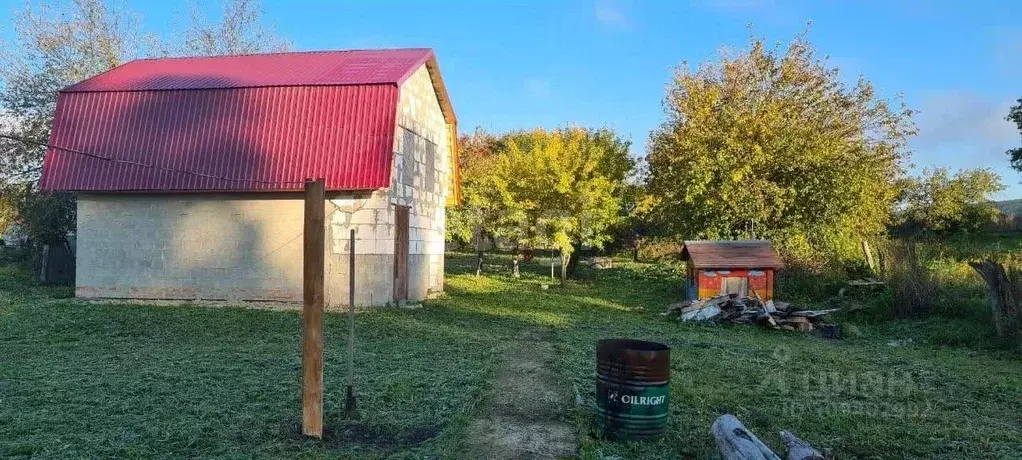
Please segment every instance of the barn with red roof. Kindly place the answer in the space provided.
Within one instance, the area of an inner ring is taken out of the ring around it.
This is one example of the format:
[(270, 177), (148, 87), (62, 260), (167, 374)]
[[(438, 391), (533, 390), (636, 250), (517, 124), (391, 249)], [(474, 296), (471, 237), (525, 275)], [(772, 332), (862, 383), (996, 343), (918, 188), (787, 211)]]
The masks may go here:
[(309, 178), (326, 178), (326, 302), (333, 305), (347, 304), (349, 229), (356, 229), (357, 305), (378, 305), (426, 298), (443, 290), (445, 204), (459, 198), (455, 115), (432, 49), (391, 49), (283, 53), (231, 56), (147, 59), (132, 61), (60, 91), (42, 178), (43, 189), (75, 191), (78, 197), (76, 295), (87, 298), (208, 299), (299, 301), (302, 295), (303, 182)]

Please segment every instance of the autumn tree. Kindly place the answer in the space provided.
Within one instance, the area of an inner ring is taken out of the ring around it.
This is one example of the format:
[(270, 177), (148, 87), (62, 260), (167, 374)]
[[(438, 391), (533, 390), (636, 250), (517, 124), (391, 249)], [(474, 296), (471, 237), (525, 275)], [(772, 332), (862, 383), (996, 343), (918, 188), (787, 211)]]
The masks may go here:
[[(14, 40), (0, 42), (0, 129), (6, 137), (0, 139), (0, 200), (5, 201), (0, 207), (9, 214), (12, 209), (18, 213), (28, 233), (37, 236), (36, 243), (51, 244), (61, 241), (42, 241), (38, 238), (62, 240), (66, 229), (74, 229), (74, 195), (69, 193), (43, 193), (37, 189), (45, 150), (40, 144), (48, 140), (55, 110), (58, 90), (110, 69), (128, 60), (146, 55), (165, 54), (162, 50), (179, 48), (200, 54), (252, 52), (279, 48), (278, 43), (260, 24), (258, 4), (253, 0), (238, 0), (224, 4), (223, 19), (213, 23), (193, 23), (185, 34), (185, 44), (180, 47), (158, 42), (155, 36), (141, 32), (138, 18), (124, 4), (99, 0), (48, 1), (44, 0), (15, 11), (13, 23)], [(43, 225), (49, 228), (32, 229), (30, 225)], [(203, 41), (204, 34), (216, 37)]]
[[(3, 129), (5, 134), (41, 141), (48, 139), (59, 90), (67, 86), (109, 69), (138, 54), (143, 40), (135, 17), (101, 0), (75, 0), (69, 3), (53, 2), (30, 4), (14, 13), (14, 40), (0, 43), (0, 103), (3, 109)], [(0, 147), (0, 180), (4, 183), (19, 183), (36, 181), (40, 175), (44, 148), (3, 138)]]
[(518, 202), (509, 189), (509, 183), (506, 170), (517, 167), (498, 157), (502, 149), (500, 139), (478, 128), (472, 135), (462, 135), (459, 140), (459, 162), (463, 178), (461, 186), (462, 194), (461, 204), (447, 210), (447, 240), (473, 244), (477, 254), (477, 275), (482, 275), (485, 249), (501, 238), (512, 238), (517, 245), (519, 239), (515, 238), (522, 227), (524, 203)]
[(25, 231), (35, 238), (37, 244), (63, 244), (68, 229), (74, 226), (74, 196), (69, 193), (41, 193), (36, 189), (45, 149), (37, 143), (48, 140), (56, 104), (57, 92), (64, 87), (109, 69), (138, 54), (145, 39), (139, 31), (136, 18), (118, 6), (98, 0), (75, 0), (68, 3), (46, 2), (28, 5), (14, 14), (14, 40), (0, 43), (0, 103), (3, 113), (3, 135), (37, 142), (28, 143), (10, 138), (0, 139), (0, 185), (4, 190), (0, 197), (7, 202), (5, 207), (14, 210), (20, 215)]
[(896, 179), (903, 174), (907, 138), (914, 133), (911, 110), (879, 97), (870, 82), (862, 77), (851, 87), (841, 81), (838, 70), (819, 57), (805, 36), (798, 36), (785, 48), (768, 48), (761, 40), (753, 39), (746, 50), (691, 69), (683, 63), (676, 71), (663, 103), (667, 120), (651, 134), (648, 151), (649, 187), (655, 198), (653, 214), (669, 233), (680, 238), (738, 239), (755, 237), (772, 239), (787, 257), (814, 260), (853, 257), (861, 239), (885, 232), (897, 195)]
[(916, 235), (942, 235), (975, 232), (995, 221), (1000, 212), (992, 203), (991, 196), (1004, 189), (999, 176), (990, 169), (969, 169), (960, 171), (953, 175), (946, 167), (930, 170), (925, 170), (919, 178), (907, 178), (902, 183), (903, 189), (898, 213), (899, 221), (899, 229), (903, 234)]
[(561, 283), (566, 283), (573, 254), (582, 246), (600, 247), (611, 238), (610, 228), (619, 218), (620, 201), (626, 178), (634, 166), (634, 161), (628, 154), (628, 144), (611, 131), (571, 127), (549, 131), (539, 129), (508, 134), (501, 156), (501, 170), (507, 179), (509, 193), (522, 207), (523, 220), (516, 236), (533, 244), (558, 250), (561, 255)]
[(286, 51), (291, 48), (290, 43), (279, 36), (274, 30), (273, 24), (265, 23), (263, 19), (263, 9), (259, 0), (221, 0), (218, 4), (221, 11), (218, 19), (212, 21), (207, 18), (198, 2), (191, 4), (187, 25), (183, 32), (183, 55), (228, 55)]

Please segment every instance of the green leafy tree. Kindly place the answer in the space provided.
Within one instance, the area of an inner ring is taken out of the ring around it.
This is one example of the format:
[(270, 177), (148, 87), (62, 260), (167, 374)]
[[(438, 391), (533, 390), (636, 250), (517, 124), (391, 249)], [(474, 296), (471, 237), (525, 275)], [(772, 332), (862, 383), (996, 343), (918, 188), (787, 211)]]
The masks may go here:
[(645, 244), (656, 233), (655, 222), (648, 216), (654, 199), (647, 191), (644, 183), (627, 183), (622, 190), (618, 221), (612, 227), (612, 242), (614, 250), (629, 250), (632, 254), (633, 261), (639, 262), (639, 252)]
[(916, 235), (925, 234), (940, 235), (977, 232), (995, 221), (1001, 212), (992, 204), (990, 196), (1004, 189), (1001, 178), (990, 169), (969, 169), (960, 171), (952, 175), (947, 168), (939, 168), (932, 170), (924, 170), (922, 177), (905, 179), (902, 183), (903, 191), (899, 208), (899, 230), (905, 234)]
[(513, 247), (516, 275), (519, 248), (547, 248), (559, 250), (562, 255), (562, 282), (567, 276), (572, 254), (582, 245), (599, 247), (611, 238), (610, 226), (619, 219), (620, 199), (625, 189), (625, 180), (634, 166), (634, 160), (628, 156), (628, 144), (607, 129), (566, 128), (551, 131), (538, 130), (513, 132), (498, 138), (479, 130), (470, 136), (463, 136), (460, 141), (462, 177), (462, 204), (448, 210), (448, 240), (475, 243), (480, 264), (476, 274), (482, 273), (483, 248), (489, 243), (506, 240)]
[(903, 172), (907, 138), (914, 133), (912, 111), (901, 105), (895, 110), (888, 101), (878, 97), (872, 85), (862, 76), (852, 88), (841, 82), (838, 70), (819, 58), (804, 35), (796, 37), (786, 48), (768, 49), (761, 40), (753, 39), (747, 50), (691, 70), (683, 63), (676, 71), (664, 101), (666, 121), (651, 134), (648, 155), (650, 193), (656, 198), (651, 212), (666, 232), (679, 238), (737, 239), (755, 237), (772, 239), (787, 257), (817, 262), (855, 256), (861, 239), (883, 233), (890, 219), (898, 190), (894, 183)]
[(472, 135), (462, 136), (459, 141), (460, 158), (458, 159), (462, 173), (462, 202), (457, 206), (447, 210), (447, 240), (473, 244), (477, 253), (477, 276), (482, 274), (485, 249), (503, 238), (511, 239), (516, 247), (521, 238), (518, 233), (524, 219), (523, 208), (528, 204), (516, 201), (516, 197), (511, 194), (509, 180), (514, 174), (507, 171), (518, 166), (508, 166), (507, 160), (498, 156), (502, 150), (502, 140), (478, 128)]
[[(1015, 124), (1020, 133), (1022, 133), (1022, 99), (1018, 99), (1015, 105), (1010, 108), (1006, 120)], [(1010, 149), (1006, 152), (1010, 159), (1012, 168), (1018, 171), (1022, 172), (1022, 147)]]
[(499, 170), (507, 182), (508, 193), (521, 207), (521, 213), (525, 218), (515, 230), (516, 236), (538, 247), (548, 247), (560, 251), (562, 261), (561, 282), (565, 283), (570, 271), (572, 256), (581, 246), (600, 247), (612, 238), (611, 226), (618, 221), (622, 193), (625, 188), (625, 179), (634, 167), (634, 160), (628, 154), (628, 143), (606, 128), (598, 130), (572, 127), (550, 131), (539, 130), (515, 132), (507, 136)]

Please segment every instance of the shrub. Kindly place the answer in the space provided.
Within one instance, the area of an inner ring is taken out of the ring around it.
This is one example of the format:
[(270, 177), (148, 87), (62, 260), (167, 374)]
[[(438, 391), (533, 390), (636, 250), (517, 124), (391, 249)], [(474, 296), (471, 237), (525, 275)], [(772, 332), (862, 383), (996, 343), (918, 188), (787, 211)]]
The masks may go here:
[(672, 239), (658, 239), (651, 239), (640, 246), (638, 257), (640, 261), (649, 262), (654, 262), (664, 260), (676, 259), (681, 256), (682, 244)]
[(938, 285), (937, 279), (932, 272), (925, 267), (920, 260), (915, 242), (907, 242), (893, 242), (888, 246), (884, 256), (884, 262), (888, 278), (887, 282), (892, 295), (892, 311), (896, 317), (902, 318), (926, 316), (931, 312), (936, 301)]

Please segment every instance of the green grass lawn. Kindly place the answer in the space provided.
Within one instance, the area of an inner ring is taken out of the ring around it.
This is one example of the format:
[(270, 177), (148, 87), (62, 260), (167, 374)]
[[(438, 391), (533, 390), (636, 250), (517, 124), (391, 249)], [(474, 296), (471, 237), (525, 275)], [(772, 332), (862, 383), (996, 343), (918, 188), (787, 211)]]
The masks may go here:
[[(468, 425), (491, 390), (503, 344), (532, 328), (554, 339), (562, 384), (579, 389), (588, 404), (565, 415), (579, 430), (583, 458), (707, 458), (717, 451), (708, 426), (719, 414), (734, 413), (771, 446), (782, 452), (777, 431), (787, 429), (842, 458), (1022, 458), (1022, 364), (1019, 354), (993, 348), (980, 290), (966, 291), (962, 311), (923, 321), (870, 321), (867, 309), (847, 314), (842, 320), (854, 324), (855, 336), (838, 341), (748, 327), (686, 325), (658, 315), (680, 295), (680, 272), (672, 266), (625, 263), (612, 270), (586, 271), (566, 288), (540, 289), (550, 269), (539, 264), (525, 265), (521, 281), (509, 278), (506, 258), (492, 257), (486, 268), (494, 275), (475, 278), (472, 257), (448, 256), (447, 296), (414, 310), (377, 309), (357, 315), (359, 422), (342, 420), (346, 354), (346, 316), (327, 315), (326, 436), (322, 442), (299, 437), (299, 315), (293, 312), (84, 303), (70, 298), (70, 289), (37, 287), (22, 271), (0, 267), (0, 458), (130, 457), (223, 457), (457, 458)], [(660, 442), (608, 443), (591, 437), (596, 341), (609, 336), (657, 340), (672, 345), (671, 419), (668, 434)]]

